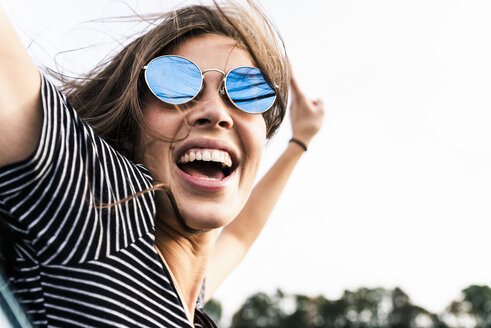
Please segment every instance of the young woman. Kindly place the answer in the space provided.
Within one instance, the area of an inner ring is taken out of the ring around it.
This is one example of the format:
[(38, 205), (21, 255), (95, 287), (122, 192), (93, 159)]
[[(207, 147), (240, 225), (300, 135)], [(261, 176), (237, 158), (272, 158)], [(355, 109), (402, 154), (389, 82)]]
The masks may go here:
[[(308, 100), (288, 73), (288, 61), (275, 32), (254, 4), (250, 2), (247, 8), (235, 5), (191, 6), (166, 14), (152, 30), (132, 42), (113, 58), (81, 79), (65, 83), (62, 95), (35, 67), (15, 35), (4, 14), (0, 16), (0, 212), (11, 233), (12, 243), (7, 246), (15, 255), (9, 271), (11, 285), (35, 325), (45, 327), (214, 327), (211, 321), (199, 308), (244, 256), (260, 232), (297, 161), (321, 126), (323, 115), (323, 102)], [(292, 142), (271, 169), (253, 190), (253, 185), (266, 139), (272, 136), (284, 119), (289, 84), (291, 89)]]

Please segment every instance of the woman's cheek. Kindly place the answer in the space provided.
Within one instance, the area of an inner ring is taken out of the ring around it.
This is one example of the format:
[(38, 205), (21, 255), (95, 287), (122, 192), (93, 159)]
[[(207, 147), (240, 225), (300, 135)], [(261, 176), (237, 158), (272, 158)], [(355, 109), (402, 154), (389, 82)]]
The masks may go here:
[(250, 178), (252, 181), (251, 186), (256, 177), (260, 164), (263, 152), (266, 139), (266, 128), (264, 120), (260, 117), (256, 117), (254, 121), (250, 122), (242, 132), (243, 136), (242, 140), (244, 147), (249, 168), (247, 174), (252, 176)]
[(250, 125), (248, 131), (249, 135), (249, 139), (251, 143), (251, 147), (253, 150), (254, 156), (257, 158), (258, 166), (263, 152), (266, 139), (266, 125), (262, 117), (258, 116), (253, 124)]

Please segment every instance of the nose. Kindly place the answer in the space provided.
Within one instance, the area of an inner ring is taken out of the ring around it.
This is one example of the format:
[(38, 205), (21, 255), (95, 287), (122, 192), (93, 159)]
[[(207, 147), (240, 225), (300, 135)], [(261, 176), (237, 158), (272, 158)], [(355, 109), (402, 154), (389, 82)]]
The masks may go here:
[(224, 101), (219, 90), (223, 76), (219, 74), (210, 74), (204, 78), (204, 85), (201, 96), (196, 100), (195, 105), (189, 112), (187, 119), (191, 126), (206, 128), (213, 128), (217, 127), (226, 129), (230, 129), (233, 125), (233, 120), (230, 114), (230, 108)]

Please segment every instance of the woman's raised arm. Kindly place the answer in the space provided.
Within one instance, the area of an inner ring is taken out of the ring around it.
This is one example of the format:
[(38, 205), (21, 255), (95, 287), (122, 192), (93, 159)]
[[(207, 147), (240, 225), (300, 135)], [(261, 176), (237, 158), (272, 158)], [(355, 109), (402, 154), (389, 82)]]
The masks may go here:
[(42, 123), (42, 117), (40, 99), (40, 88), (41, 80), (39, 72), (27, 53), (2, 8), (0, 6), (0, 167), (27, 158), (34, 150), (38, 141)]
[[(285, 151), (266, 174), (254, 188), (249, 199), (240, 213), (231, 223), (224, 228), (217, 240), (210, 262), (206, 278), (206, 288), (205, 301), (209, 300), (215, 290), (235, 267), (239, 264), (258, 236), (266, 223), (292, 172), (304, 151), (302, 147), (295, 143), (290, 143)], [(321, 127), (324, 114), (324, 106), (321, 100), (310, 101), (300, 89), (293, 75), (291, 81), (291, 95), (290, 116), (292, 124), (292, 136), (307, 146)]]

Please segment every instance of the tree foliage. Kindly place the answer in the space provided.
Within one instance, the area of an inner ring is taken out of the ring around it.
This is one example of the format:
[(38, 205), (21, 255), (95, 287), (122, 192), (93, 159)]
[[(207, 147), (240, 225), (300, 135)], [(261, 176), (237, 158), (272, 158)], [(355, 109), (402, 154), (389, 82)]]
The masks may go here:
[(430, 312), (412, 303), (408, 295), (399, 288), (389, 290), (382, 288), (360, 288), (354, 291), (346, 290), (338, 300), (330, 300), (322, 296), (310, 297), (303, 295), (286, 295), (280, 291), (271, 296), (261, 292), (253, 295), (247, 299), (240, 309), (234, 314), (230, 328), (338, 328), (450, 328), (438, 315)]
[(221, 304), (218, 300), (212, 299), (205, 304), (204, 308), (204, 312), (210, 316), (215, 322), (215, 323), (219, 324), (221, 320), (222, 314), (222, 306)]
[[(442, 313), (436, 314), (412, 303), (408, 295), (400, 287), (390, 290), (382, 288), (360, 288), (354, 291), (346, 290), (339, 299), (330, 300), (321, 295), (313, 297), (302, 295), (288, 295), (279, 290), (271, 295), (261, 292), (251, 295), (233, 316), (230, 328), (403, 328), (491, 328), (491, 288), (487, 286), (472, 285), (462, 290), (461, 295), (457, 300), (452, 301)], [(216, 319), (221, 317), (221, 304), (213, 299), (206, 307), (206, 311)]]
[(281, 327), (285, 314), (280, 305), (281, 301), (285, 296), (279, 291), (271, 297), (265, 293), (260, 292), (249, 297), (238, 311), (233, 316), (231, 328), (269, 327), (273, 328), (277, 328)]
[(458, 322), (460, 318), (471, 317), (475, 323), (475, 328), (491, 328), (491, 288), (487, 286), (471, 285), (463, 290), (461, 299), (452, 302), (447, 309), (449, 313), (456, 317)]

